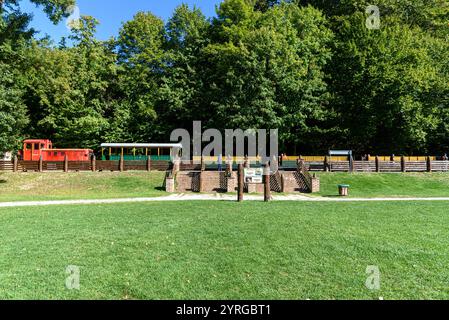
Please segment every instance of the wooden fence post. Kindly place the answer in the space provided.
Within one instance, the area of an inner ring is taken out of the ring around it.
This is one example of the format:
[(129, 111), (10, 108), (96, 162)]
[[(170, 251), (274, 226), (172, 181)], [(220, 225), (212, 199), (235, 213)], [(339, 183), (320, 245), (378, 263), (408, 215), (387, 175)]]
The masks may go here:
[(349, 160), (349, 170), (352, 174), (354, 171), (355, 167), (354, 163), (354, 159), (352, 155), (350, 155)]
[(203, 192), (204, 188), (203, 183), (203, 173), (205, 170), (205, 165), (204, 158), (202, 155), (201, 160), (201, 164), (199, 180), (199, 192)]
[(18, 159), (17, 155), (15, 155), (13, 161), (13, 172), (17, 172), (18, 170)]
[(201, 171), (205, 171), (206, 169), (206, 164), (204, 160), (204, 156), (202, 156), (201, 159)]
[(432, 164), (430, 156), (428, 156), (427, 159), (427, 172), (432, 172)]
[(264, 200), (265, 202), (269, 202), (271, 199), (271, 194), (270, 175), (270, 166), (268, 162), (264, 165)]
[(91, 159), (91, 166), (92, 172), (96, 172), (96, 157), (94, 154)]
[(123, 152), (120, 157), (119, 168), (120, 172), (123, 172), (124, 170), (124, 157)]
[(146, 168), (148, 172), (151, 171), (151, 158), (152, 157), (148, 156), (146, 166)]
[(380, 167), (379, 156), (376, 156), (375, 159), (376, 172), (379, 173), (380, 171)]
[(68, 171), (68, 157), (69, 156), (65, 155), (64, 160), (64, 172), (67, 173)]
[(244, 179), (243, 164), (239, 163), (238, 168), (238, 202), (242, 202), (243, 200)]
[(324, 170), (325, 172), (329, 172), (329, 165), (328, 158), (329, 157), (325, 156), (324, 161)]
[(38, 170), (39, 172), (43, 172), (43, 161), (42, 154), (39, 159), (38, 166)]
[(404, 172), (402, 173), (406, 172), (406, 165), (405, 158), (403, 155), (401, 158), (401, 172)]

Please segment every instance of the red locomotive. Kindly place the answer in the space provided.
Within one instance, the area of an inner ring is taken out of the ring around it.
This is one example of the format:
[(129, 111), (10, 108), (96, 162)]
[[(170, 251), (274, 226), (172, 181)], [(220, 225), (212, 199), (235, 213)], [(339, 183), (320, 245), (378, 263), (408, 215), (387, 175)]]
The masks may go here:
[(23, 143), (23, 149), (20, 153), (21, 158), (26, 161), (38, 161), (42, 155), (42, 161), (64, 161), (67, 155), (68, 161), (89, 161), (94, 151), (90, 149), (53, 149), (52, 142), (49, 140), (37, 140), (25, 140)]

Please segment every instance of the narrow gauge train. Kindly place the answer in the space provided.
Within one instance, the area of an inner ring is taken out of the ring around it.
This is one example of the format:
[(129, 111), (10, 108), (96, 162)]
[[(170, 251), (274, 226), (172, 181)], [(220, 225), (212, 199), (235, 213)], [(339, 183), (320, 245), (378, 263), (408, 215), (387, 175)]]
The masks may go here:
[(56, 161), (54, 162), (64, 161), (66, 156), (69, 161), (91, 161), (92, 155), (96, 154), (102, 160), (118, 160), (123, 156), (124, 160), (147, 160), (149, 157), (151, 160), (168, 161), (172, 160), (175, 154), (179, 154), (182, 148), (182, 144), (159, 143), (150, 143), (146, 144), (138, 143), (106, 143), (101, 145), (101, 150), (96, 153), (91, 149), (59, 149), (53, 148), (52, 142), (47, 139), (31, 139), (23, 141), (23, 148), (19, 153), (20, 158), (25, 161), (38, 161), (42, 155), (42, 161)]
[(64, 161), (66, 156), (67, 156), (68, 161), (90, 161), (91, 157), (94, 153), (94, 151), (90, 149), (59, 149), (53, 148), (52, 142), (50, 140), (36, 139), (31, 139), (23, 141), (23, 149), (19, 153), (20, 158), (25, 161), (38, 161), (42, 155), (42, 161)]

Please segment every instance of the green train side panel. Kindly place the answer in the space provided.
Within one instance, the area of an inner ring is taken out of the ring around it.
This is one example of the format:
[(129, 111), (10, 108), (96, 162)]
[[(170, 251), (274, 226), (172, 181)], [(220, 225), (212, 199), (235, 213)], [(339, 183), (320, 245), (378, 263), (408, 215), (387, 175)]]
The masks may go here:
[[(124, 155), (124, 160), (127, 161), (146, 161), (148, 160), (148, 156), (142, 155), (135, 155), (137, 156), (129, 155)], [(151, 160), (154, 161), (169, 161), (171, 160), (171, 156), (167, 155), (157, 156), (151, 155)], [(115, 161), (119, 161), (120, 159), (120, 155), (111, 155), (108, 160)], [(108, 156), (103, 156), (102, 160), (107, 160)]]

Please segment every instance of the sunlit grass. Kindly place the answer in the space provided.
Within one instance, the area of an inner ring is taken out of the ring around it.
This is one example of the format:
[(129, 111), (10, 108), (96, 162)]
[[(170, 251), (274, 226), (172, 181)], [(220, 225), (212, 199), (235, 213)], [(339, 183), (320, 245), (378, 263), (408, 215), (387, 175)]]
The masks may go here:
[[(406, 203), (401, 202), (349, 203), (301, 203), (287, 202), (265, 204), (261, 202), (190, 202), (155, 203), (0, 209), (0, 298), (13, 299), (207, 299), (380, 299), (422, 299), (426, 298), (449, 299), (449, 252), (446, 247), (449, 242), (449, 210), (446, 202)], [(370, 291), (365, 286), (367, 265), (377, 265), (381, 272), (381, 291)], [(81, 271), (80, 291), (65, 289), (66, 268), (69, 264), (79, 266)]]

